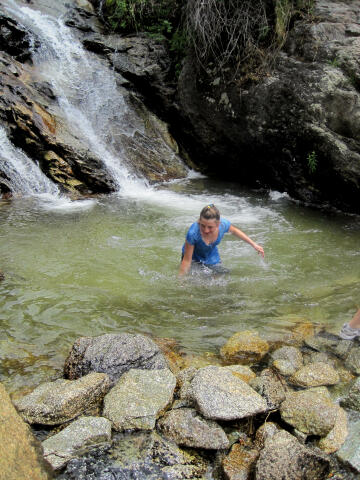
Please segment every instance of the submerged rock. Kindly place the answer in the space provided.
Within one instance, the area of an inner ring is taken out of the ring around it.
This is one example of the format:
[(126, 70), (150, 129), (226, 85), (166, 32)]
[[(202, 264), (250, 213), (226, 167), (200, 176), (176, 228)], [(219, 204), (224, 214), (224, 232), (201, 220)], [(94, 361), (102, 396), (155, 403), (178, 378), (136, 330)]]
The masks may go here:
[(80, 459), (75, 459), (70, 461), (62, 478), (70, 480), (87, 480), (92, 478), (96, 479), (113, 480), (181, 480), (202, 478), (207, 468), (207, 463), (201, 456), (194, 452), (188, 452), (181, 449), (174, 443), (163, 438), (154, 432), (149, 433), (142, 432), (138, 433), (116, 436), (113, 446), (97, 449)]
[(44, 458), (50, 463), (54, 470), (60, 470), (74, 457), (83, 455), (84, 453), (95, 445), (111, 440), (111, 422), (105, 418), (99, 417), (89, 417), (80, 418), (61, 431), (42, 442), (44, 453)]
[(345, 365), (349, 370), (357, 375), (360, 375), (360, 346), (353, 346), (348, 353), (346, 357), (345, 364)]
[(109, 378), (106, 374), (98, 373), (91, 373), (75, 381), (60, 379), (40, 385), (32, 392), (16, 402), (16, 406), (19, 412), (28, 423), (46, 425), (59, 425), (75, 418), (86, 411), (90, 411), (97, 408), (110, 388), (110, 382)]
[(359, 440), (360, 436), (360, 420), (358, 420), (349, 424), (349, 433), (342, 447), (337, 451), (336, 455), (340, 461), (347, 465), (349, 465), (359, 473), (360, 473), (360, 444)]
[(233, 335), (220, 350), (220, 354), (223, 359), (229, 362), (246, 363), (252, 363), (261, 360), (266, 355), (269, 350), (269, 346), (268, 342), (260, 338), (258, 334), (251, 331), (242, 331), (244, 332), (239, 332)]
[(114, 429), (118, 431), (130, 430), (151, 430), (155, 428), (155, 423), (157, 419), (165, 410), (168, 405), (171, 404), (176, 384), (176, 379), (169, 369), (153, 370), (144, 370), (133, 369), (123, 374), (118, 382), (106, 396), (104, 400), (104, 404), (103, 415), (111, 421)]
[(191, 383), (193, 399), (197, 409), (205, 418), (216, 420), (233, 420), (255, 415), (258, 413), (264, 412), (268, 409), (266, 401), (253, 389), (245, 382), (232, 374), (229, 370), (223, 367), (210, 366), (198, 370)]
[(167, 438), (174, 441), (178, 445), (196, 448), (215, 450), (224, 449), (229, 447), (229, 442), (224, 431), (216, 422), (202, 418), (194, 409), (186, 408), (181, 408), (167, 412), (158, 422), (157, 429)]
[(359, 376), (351, 387), (346, 397), (341, 400), (341, 405), (347, 408), (349, 408), (355, 410), (360, 411), (360, 378)]
[(150, 370), (167, 368), (167, 363), (165, 358), (156, 344), (149, 338), (142, 335), (124, 333), (122, 334), (107, 334), (96, 337), (81, 337), (74, 344), (65, 362), (64, 372), (66, 377), (72, 379), (78, 378), (92, 371), (107, 373), (114, 384), (126, 371), (132, 369), (139, 369)]
[(0, 448), (1, 452), (0, 459), (0, 477), (5, 480), (18, 480), (27, 478), (33, 480), (48, 480), (53, 477), (51, 468), (44, 460), (41, 444), (33, 435), (28, 426), (19, 415), (16, 411), (3, 385), (0, 382)]
[(265, 445), (259, 456), (256, 466), (256, 480), (293, 480), (297, 479), (306, 480), (323, 480), (329, 471), (329, 461), (299, 443), (296, 438), (286, 431), (282, 430), (265, 441)]

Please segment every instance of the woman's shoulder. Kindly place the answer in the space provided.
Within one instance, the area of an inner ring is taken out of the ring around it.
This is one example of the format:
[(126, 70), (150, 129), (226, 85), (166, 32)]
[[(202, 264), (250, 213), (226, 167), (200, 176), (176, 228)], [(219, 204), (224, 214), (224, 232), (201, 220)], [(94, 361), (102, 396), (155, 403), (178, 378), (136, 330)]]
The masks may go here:
[(221, 226), (223, 230), (224, 228), (224, 232), (227, 232), (229, 229), (231, 225), (231, 222), (227, 219), (223, 217), (222, 216), (220, 220), (220, 224)]

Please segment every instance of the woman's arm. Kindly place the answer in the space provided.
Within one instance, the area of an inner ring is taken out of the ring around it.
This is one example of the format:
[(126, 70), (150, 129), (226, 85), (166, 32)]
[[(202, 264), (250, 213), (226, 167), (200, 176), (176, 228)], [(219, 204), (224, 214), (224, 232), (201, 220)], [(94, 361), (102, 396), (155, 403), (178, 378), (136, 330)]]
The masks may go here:
[(179, 276), (182, 276), (186, 274), (190, 269), (194, 249), (194, 245), (189, 244), (186, 240), (185, 244), (184, 255), (180, 265), (179, 272)]
[(251, 240), (246, 234), (236, 227), (235, 228), (232, 224), (229, 229), (229, 232), (233, 234), (237, 237), (243, 240), (248, 243), (260, 254), (264, 257), (264, 251), (262, 247)]

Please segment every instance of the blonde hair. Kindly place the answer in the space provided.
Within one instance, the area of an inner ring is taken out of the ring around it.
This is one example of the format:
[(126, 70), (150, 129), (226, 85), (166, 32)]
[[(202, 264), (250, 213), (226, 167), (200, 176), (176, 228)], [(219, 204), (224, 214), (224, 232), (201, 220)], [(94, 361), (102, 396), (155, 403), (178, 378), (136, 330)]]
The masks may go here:
[(220, 213), (217, 207), (213, 204), (209, 204), (202, 209), (200, 213), (200, 218), (202, 218), (206, 220), (214, 220), (219, 221), (220, 219)]

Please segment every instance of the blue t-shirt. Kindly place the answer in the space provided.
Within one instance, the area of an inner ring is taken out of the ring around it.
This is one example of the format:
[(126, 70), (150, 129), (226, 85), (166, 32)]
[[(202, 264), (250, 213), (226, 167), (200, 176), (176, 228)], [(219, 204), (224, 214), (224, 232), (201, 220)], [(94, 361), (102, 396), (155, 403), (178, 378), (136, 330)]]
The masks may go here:
[[(210, 265), (214, 265), (220, 263), (221, 261), (217, 246), (221, 241), (224, 235), (224, 234), (228, 232), (231, 225), (231, 222), (224, 218), (220, 219), (218, 238), (214, 242), (208, 245), (204, 242), (201, 236), (199, 223), (197, 222), (193, 223), (190, 227), (188, 231), (186, 237), (186, 241), (190, 244), (195, 246), (193, 254), (192, 261), (199, 262)], [(185, 248), (185, 243), (182, 248), (183, 255)]]

